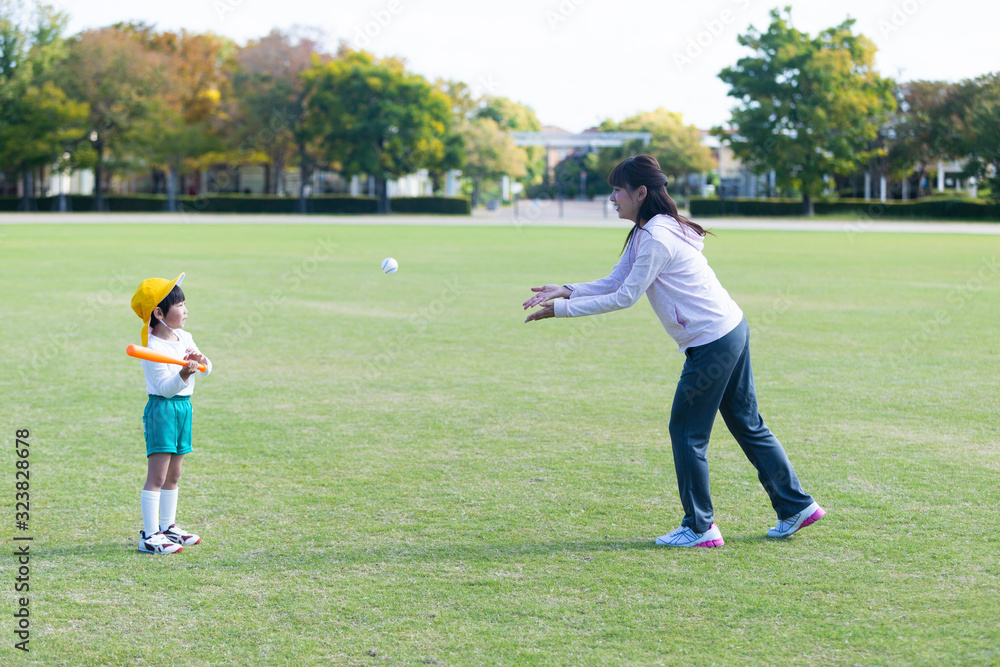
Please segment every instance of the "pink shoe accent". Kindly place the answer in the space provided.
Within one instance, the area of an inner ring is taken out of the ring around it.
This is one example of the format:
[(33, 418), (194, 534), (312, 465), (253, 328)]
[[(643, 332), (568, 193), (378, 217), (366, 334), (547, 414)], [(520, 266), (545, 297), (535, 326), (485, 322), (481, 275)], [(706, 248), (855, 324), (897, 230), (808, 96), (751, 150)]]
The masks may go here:
[(811, 516), (804, 521), (800, 527), (800, 529), (808, 526), (822, 518), (826, 513), (822, 508), (818, 508)]
[(717, 540), (712, 540), (704, 542), (700, 544), (694, 546), (701, 547), (709, 548), (716, 547), (720, 547), (724, 545), (724, 539), (715, 539)]

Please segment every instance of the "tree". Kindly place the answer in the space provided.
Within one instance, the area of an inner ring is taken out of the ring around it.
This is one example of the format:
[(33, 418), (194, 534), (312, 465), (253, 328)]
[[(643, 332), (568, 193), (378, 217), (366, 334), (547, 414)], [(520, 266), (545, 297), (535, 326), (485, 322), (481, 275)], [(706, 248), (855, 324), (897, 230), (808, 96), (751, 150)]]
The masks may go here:
[[(485, 178), (498, 178), (504, 175), (521, 180), (527, 185), (542, 182), (546, 172), (545, 150), (542, 146), (517, 147), (508, 135), (512, 132), (536, 132), (542, 130), (542, 125), (531, 108), (504, 97), (485, 95), (477, 97), (465, 82), (439, 80), (436, 85), (450, 99), (456, 132), (445, 141), (454, 155), (450, 162), (454, 168), (462, 168), (473, 180), (473, 208), (478, 204), (481, 181)], [(470, 151), (485, 151), (479, 155), (470, 155)], [(497, 164), (508, 164), (498, 171)], [(491, 121), (492, 125), (481, 121)]]
[(603, 166), (600, 162), (599, 151), (590, 153), (570, 155), (554, 167), (555, 189), (559, 196), (574, 198), (578, 196), (587, 197), (610, 195), (611, 189), (606, 180), (609, 172), (603, 170)]
[(237, 131), (234, 138), (238, 143), (241, 163), (261, 161), (268, 165), (266, 191), (273, 194), (285, 193), (284, 170), (297, 150), (296, 133), (303, 121), (303, 108), (306, 88), (301, 74), (311, 67), (315, 57), (321, 62), (329, 62), (330, 56), (320, 53), (318, 38), (301, 35), (290, 35), (275, 29), (262, 39), (250, 41), (236, 53), (231, 85), (236, 99), (233, 113)]
[(133, 32), (147, 50), (163, 58), (165, 69), (164, 85), (143, 122), (148, 128), (146, 133), (152, 163), (163, 165), (167, 173), (168, 210), (175, 211), (180, 174), (192, 170), (204, 170), (214, 162), (227, 161), (230, 156), (222, 140), (223, 123), (227, 119), (222, 101), (228, 92), (228, 80), (225, 70), (230, 53), (235, 49), (231, 42), (211, 33), (197, 34), (183, 30), (179, 33), (155, 33), (143, 26)]
[(55, 163), (80, 136), (87, 118), (87, 108), (85, 104), (68, 100), (65, 93), (49, 80), (40, 86), (30, 85), (25, 89), (17, 104), (5, 109), (4, 115), (9, 122), (0, 123), (0, 164), (14, 164), (21, 173), (24, 181), (21, 209), (29, 210), (33, 187), (31, 176), (32, 170)]
[(87, 106), (70, 100), (53, 79), (66, 55), (65, 42), (61, 35), (66, 23), (66, 16), (45, 5), (36, 5), (34, 23), (30, 26), (22, 24), (17, 6), (0, 4), (0, 165), (11, 165), (20, 172), (23, 183), (21, 208), (30, 209), (34, 189), (32, 175), (35, 170), (55, 163), (74, 143), (81, 134), (87, 111)]
[(380, 212), (388, 212), (389, 203), (385, 185), (386, 178), (398, 177), (426, 168), (435, 168), (446, 159), (446, 139), (449, 134), (452, 117), (447, 96), (420, 76), (407, 72), (402, 62), (391, 58), (377, 60), (367, 52), (342, 49), (337, 58), (325, 64), (318, 63), (304, 74), (308, 91), (306, 112), (308, 133), (320, 139), (325, 159), (345, 173), (353, 175), (368, 174), (375, 177)]
[[(480, 99), (474, 116), (481, 118), (489, 118), (496, 122), (500, 130), (507, 132), (538, 132), (542, 130), (542, 126), (533, 109), (505, 97), (485, 95)], [(545, 148), (541, 146), (524, 146), (525, 162), (522, 177), (526, 185), (541, 183), (547, 171)]]
[(597, 163), (600, 172), (607, 175), (616, 164), (625, 158), (640, 152), (649, 154), (656, 158), (665, 174), (674, 182), (689, 174), (709, 171), (713, 166), (710, 150), (702, 144), (701, 130), (692, 125), (685, 125), (681, 114), (659, 108), (653, 111), (642, 112), (617, 123), (606, 121), (600, 126), (600, 131), (619, 132), (650, 132), (650, 144), (644, 147), (639, 140), (628, 142), (623, 147), (602, 149), (599, 153)]
[(737, 39), (741, 45), (752, 49), (755, 54), (740, 59), (735, 66), (724, 68), (718, 76), (731, 87), (728, 94), (742, 103), (732, 110), (731, 133), (719, 126), (712, 133), (730, 144), (735, 154), (758, 174), (774, 169), (779, 188), (797, 188), (803, 195), (803, 214), (813, 215), (813, 198), (823, 191), (825, 176), (854, 172), (883, 149), (870, 147), (893, 104), (891, 81), (880, 77), (874, 68), (875, 45), (863, 35), (853, 33), (854, 19), (849, 19), (812, 37), (792, 27), (790, 6), (783, 10), (771, 10), (772, 24), (763, 33), (752, 27)]
[(949, 116), (958, 132), (958, 147), (956, 152), (968, 158), (966, 174), (988, 182), (992, 199), (1000, 204), (1000, 120), (1000, 73), (991, 73), (972, 80), (965, 80), (958, 85), (952, 99), (948, 102)]
[(453, 116), (457, 119), (466, 119), (476, 117), (483, 97), (476, 97), (469, 85), (462, 81), (438, 79), (435, 83), (436, 87), (446, 95), (450, 101)]
[(448, 98), (452, 115), (449, 130), (444, 139), (444, 155), (440, 162), (428, 171), (435, 193), (443, 188), (446, 172), (453, 169), (460, 170), (465, 166), (466, 141), (460, 130), (476, 115), (481, 98), (475, 97), (470, 87), (462, 81), (437, 79), (434, 87)]
[(523, 178), (526, 174), (527, 153), (523, 148), (516, 146), (509, 133), (503, 131), (494, 119), (486, 117), (479, 117), (464, 120), (458, 132), (463, 137), (465, 154), (464, 173), (473, 179), (473, 187), (472, 208), (478, 206), (480, 198), (480, 183), (485, 178), (499, 178), (506, 174), (512, 178)]
[[(70, 41), (68, 58), (62, 73), (63, 86), (74, 100), (87, 103), (89, 110), (87, 135), (92, 142), (94, 153), (94, 210), (104, 210), (103, 195), (105, 179), (115, 167), (123, 164), (141, 143), (144, 133), (135, 132), (137, 122), (147, 116), (166, 81), (166, 70), (163, 57), (145, 48), (136, 38), (119, 28), (110, 27), (82, 32)], [(109, 152), (115, 162), (108, 162)], [(147, 132), (156, 132), (152, 127)]]
[(917, 198), (923, 196), (923, 181), (930, 167), (940, 159), (954, 152), (955, 142), (951, 140), (945, 106), (952, 93), (953, 84), (940, 81), (912, 81), (899, 84), (895, 92), (898, 110), (893, 116), (889, 126), (882, 134), (887, 136), (886, 144), (887, 150), (878, 170), (904, 179), (913, 171), (917, 172), (918, 182)]

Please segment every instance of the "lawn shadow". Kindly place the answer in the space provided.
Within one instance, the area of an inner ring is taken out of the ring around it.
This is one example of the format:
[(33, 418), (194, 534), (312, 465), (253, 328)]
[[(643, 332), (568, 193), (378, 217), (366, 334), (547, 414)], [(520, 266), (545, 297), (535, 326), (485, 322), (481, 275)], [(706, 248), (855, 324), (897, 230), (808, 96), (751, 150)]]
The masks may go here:
[[(72, 557), (78, 560), (88, 560), (96, 562), (104, 562), (119, 561), (122, 556), (133, 556), (140, 560), (157, 555), (138, 551), (138, 536), (137, 540), (77, 543), (66, 543), (51, 547), (32, 544), (30, 554), (33, 559), (42, 560), (66, 557)], [(185, 554), (189, 549), (185, 547)]]
[[(281, 561), (287, 565), (299, 560), (307, 561), (318, 558), (333, 563), (357, 564), (452, 561), (497, 561), (565, 555), (575, 555), (589, 560), (603, 553), (657, 551), (666, 554), (701, 553), (724, 553), (732, 547), (791, 541), (795, 539), (778, 540), (755, 534), (725, 536), (725, 547), (712, 549), (671, 547), (656, 545), (654, 537), (636, 537), (624, 539), (595, 539), (575, 541), (532, 542), (526, 541), (501, 543), (497, 542), (475, 544), (461, 543), (444, 544), (437, 540), (360, 544), (353, 542), (324, 545), (312, 543), (292, 552), (276, 549), (260, 549), (242, 553), (226, 545), (226, 538), (221, 536), (216, 549), (189, 547), (176, 556), (183, 558), (190, 552), (205, 552), (205, 556), (227, 553), (224, 559), (251, 560), (263, 566), (270, 561)], [(136, 540), (61, 544), (53, 547), (31, 544), (31, 556), (40, 560), (65, 557), (97, 561), (120, 561), (123, 554), (141, 560), (157, 555), (138, 551)]]
[(725, 547), (712, 549), (696, 548), (681, 548), (657, 545), (654, 538), (645, 537), (620, 540), (592, 540), (551, 542), (547, 543), (525, 542), (502, 544), (453, 544), (449, 545), (412, 543), (405, 544), (373, 545), (363, 549), (354, 548), (343, 549), (336, 546), (322, 550), (326, 559), (332, 562), (363, 564), (395, 562), (478, 561), (506, 561), (547, 556), (572, 555), (595, 558), (605, 552), (635, 552), (652, 551), (674, 556), (686, 553), (725, 553), (729, 547), (737, 545), (749, 546), (777, 541), (764, 535), (726, 537)]

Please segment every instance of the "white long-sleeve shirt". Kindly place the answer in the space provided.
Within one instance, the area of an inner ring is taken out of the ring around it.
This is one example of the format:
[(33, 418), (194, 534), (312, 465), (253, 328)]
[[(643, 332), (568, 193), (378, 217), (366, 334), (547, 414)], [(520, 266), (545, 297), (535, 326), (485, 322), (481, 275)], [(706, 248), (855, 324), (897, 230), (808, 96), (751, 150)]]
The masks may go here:
[[(206, 372), (197, 371), (188, 378), (187, 382), (181, 379), (180, 371), (184, 368), (178, 365), (141, 360), (141, 364), (145, 377), (147, 394), (161, 396), (168, 398), (179, 395), (193, 395), (196, 375), (207, 375), (211, 373), (212, 367), (211, 361), (206, 358)], [(174, 333), (178, 336), (179, 341), (169, 341), (150, 334), (148, 341), (149, 348), (178, 359), (183, 359), (189, 349), (198, 350), (191, 335), (182, 329), (175, 329)]]
[(721, 284), (702, 253), (704, 245), (702, 238), (670, 216), (661, 214), (654, 217), (634, 233), (625, 251), (609, 276), (592, 282), (567, 284), (572, 291), (570, 298), (553, 300), (555, 317), (576, 317), (610, 312), (632, 306), (645, 294), (665, 329), (678, 345), (680, 351), (715, 341), (733, 330), (743, 319), (742, 311)]

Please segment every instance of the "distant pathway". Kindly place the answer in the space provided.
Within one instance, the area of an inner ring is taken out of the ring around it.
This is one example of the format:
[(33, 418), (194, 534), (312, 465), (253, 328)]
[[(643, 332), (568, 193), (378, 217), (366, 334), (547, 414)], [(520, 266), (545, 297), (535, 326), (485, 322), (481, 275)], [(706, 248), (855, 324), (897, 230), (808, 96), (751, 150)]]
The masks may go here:
[[(594, 215), (592, 211), (566, 210), (566, 217), (558, 217), (553, 210), (536, 211), (534, 216), (530, 207), (522, 204), (521, 214), (515, 217), (510, 207), (493, 212), (476, 213), (472, 216), (408, 215), (375, 216), (369, 215), (319, 215), (265, 214), (255, 215), (195, 213), (187, 214), (153, 213), (0, 213), (0, 225), (23, 224), (299, 224), (476, 226), (549, 227), (627, 228), (628, 224), (610, 216)], [(924, 233), (1000, 235), (1000, 223), (884, 221), (840, 220), (825, 218), (812, 220), (763, 218), (720, 218), (702, 218), (698, 221), (711, 230), (734, 229), (790, 231)]]

